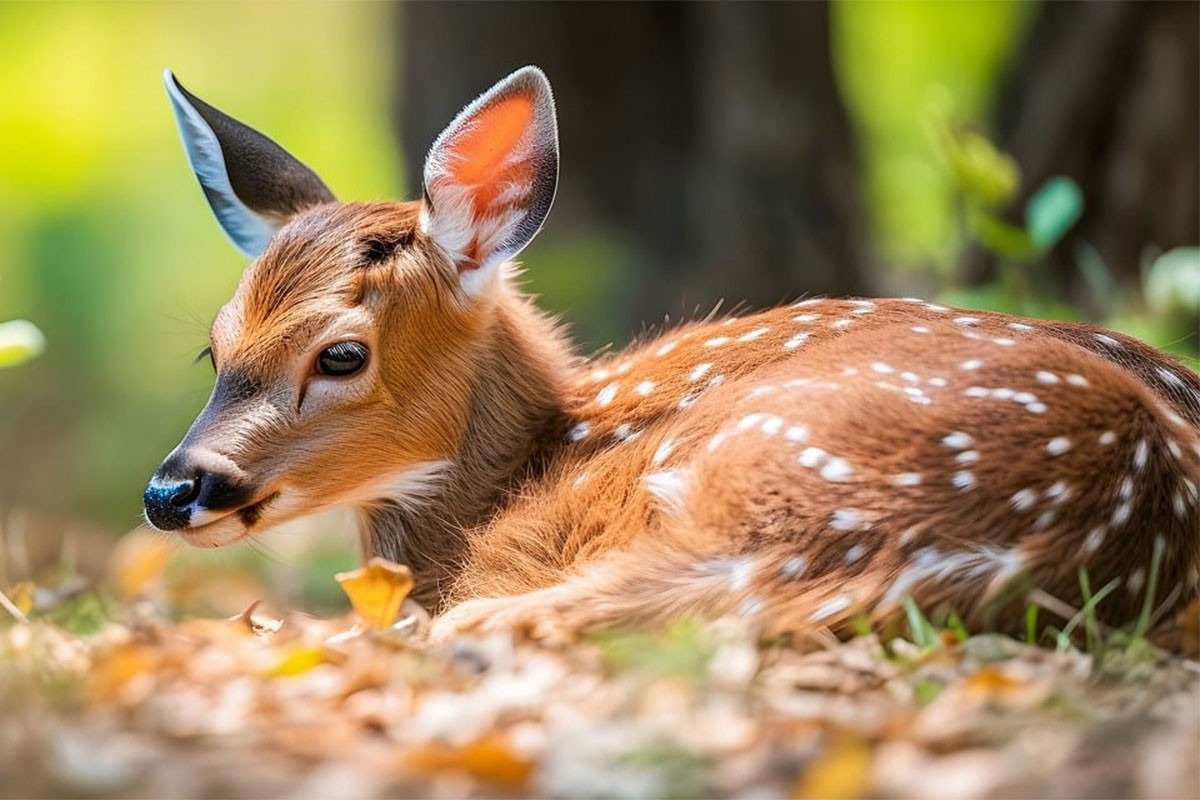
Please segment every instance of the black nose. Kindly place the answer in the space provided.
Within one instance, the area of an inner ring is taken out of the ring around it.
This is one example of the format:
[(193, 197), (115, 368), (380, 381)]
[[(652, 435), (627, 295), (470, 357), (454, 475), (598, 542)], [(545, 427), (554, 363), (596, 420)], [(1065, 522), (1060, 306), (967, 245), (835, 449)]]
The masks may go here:
[(203, 511), (221, 511), (239, 508), (249, 502), (252, 492), (251, 488), (235, 484), (225, 475), (184, 465), (179, 457), (171, 457), (157, 472), (146, 489), (143, 497), (146, 519), (159, 530), (178, 530), (190, 526), (194, 514)]
[(146, 515), (151, 524), (162, 530), (177, 530), (188, 526), (193, 509), (193, 505), (200, 493), (201, 481), (198, 477), (181, 481), (160, 481), (156, 477), (145, 490), (143, 498)]

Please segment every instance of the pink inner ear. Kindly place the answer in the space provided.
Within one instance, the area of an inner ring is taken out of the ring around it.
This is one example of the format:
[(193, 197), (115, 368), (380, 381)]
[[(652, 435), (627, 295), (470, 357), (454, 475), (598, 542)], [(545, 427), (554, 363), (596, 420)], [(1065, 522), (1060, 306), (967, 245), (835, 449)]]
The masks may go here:
[(531, 179), (531, 166), (527, 159), (514, 159), (515, 151), (534, 120), (534, 100), (526, 95), (518, 94), (500, 100), (472, 116), (469, 128), (453, 142), (452, 151), (455, 156), (450, 167), (450, 173), (455, 181), (472, 189), (473, 203), (477, 215), (484, 216), (500, 194), (507, 186), (528, 184)]

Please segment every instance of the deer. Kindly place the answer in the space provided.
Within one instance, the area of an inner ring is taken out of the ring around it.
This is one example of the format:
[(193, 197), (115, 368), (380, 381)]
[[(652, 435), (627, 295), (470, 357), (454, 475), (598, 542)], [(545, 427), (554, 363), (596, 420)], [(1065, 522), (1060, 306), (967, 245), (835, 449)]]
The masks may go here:
[(225, 235), (252, 261), (212, 324), (209, 349), (216, 380), (206, 406), (154, 474), (143, 496), (146, 522), (199, 547), (225, 546), (304, 515), (340, 507), (354, 509), (364, 554), (406, 564), (415, 576), (414, 598), (435, 614), (432, 637), (510, 629), (545, 638), (610, 626), (661, 624), (687, 616), (742, 618), (766, 631), (842, 631), (863, 617), (879, 624), (896, 617), (909, 597), (922, 608), (950, 608), (972, 624), (1019, 627), (1030, 586), (1078, 607), (1082, 569), (1094, 587), (1119, 582), (1097, 611), (1114, 624), (1134, 618), (1156, 579), (1164, 614), (1196, 595), (1199, 584), (1200, 378), (1178, 360), (1128, 336), (1096, 326), (953, 308), (926, 300), (810, 297), (766, 311), (685, 321), (599, 358), (578, 355), (559, 323), (518, 288), (516, 257), (538, 233), (556, 196), (559, 157), (555, 102), (545, 74), (525, 66), (477, 97), (435, 139), (424, 164), (422, 197), (414, 201), (340, 202), (312, 170), (267, 137), (194, 96), (167, 70), (164, 80), (190, 165)]

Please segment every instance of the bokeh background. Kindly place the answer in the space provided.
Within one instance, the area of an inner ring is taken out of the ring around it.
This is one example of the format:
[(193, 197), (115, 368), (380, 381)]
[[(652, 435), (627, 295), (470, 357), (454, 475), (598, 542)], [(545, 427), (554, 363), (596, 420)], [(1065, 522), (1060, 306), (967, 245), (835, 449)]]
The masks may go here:
[(554, 82), (560, 115), (563, 163), (558, 203), (541, 237), (524, 255), (529, 289), (571, 323), (581, 349), (619, 346), (646, 329), (727, 304), (766, 305), (805, 293), (918, 294), (976, 307), (1103, 322), (1196, 361), (1200, 267), (1198, 6), (1194, 3), (860, 2), (656, 4), (527, 3), (0, 3), (0, 320), (29, 319), (45, 334), (41, 357), (0, 372), (0, 529), (37, 542), (37, 530), (122, 532), (138, 524), (143, 483), (202, 406), (212, 379), (207, 363), (193, 364), (215, 311), (232, 292), (245, 262), (220, 233), (186, 164), (159, 76), (169, 66), (190, 90), (276, 139), (319, 172), (342, 198), (416, 197), (424, 148), (462, 105), (517, 66), (539, 63)]

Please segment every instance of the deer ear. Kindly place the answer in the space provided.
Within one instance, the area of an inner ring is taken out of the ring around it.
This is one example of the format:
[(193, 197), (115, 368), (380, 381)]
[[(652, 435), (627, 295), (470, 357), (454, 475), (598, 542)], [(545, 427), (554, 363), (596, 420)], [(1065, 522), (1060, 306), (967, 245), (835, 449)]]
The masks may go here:
[(549, 211), (556, 191), (558, 166), (557, 128), (551, 86), (543, 73), (535, 67), (525, 67), (508, 76), (465, 108), (436, 140), (426, 159), (424, 170), (425, 201), (421, 216), (422, 229), (455, 261), (467, 289), (479, 288), (495, 267), (519, 253), (536, 235)]
[(171, 72), (165, 70), (164, 80), (189, 162), (220, 225), (233, 244), (244, 254), (253, 258), (262, 253), (272, 235), (295, 213), (311, 206), (336, 200), (334, 195), (314, 172), (269, 138), (209, 105), (184, 89)]

